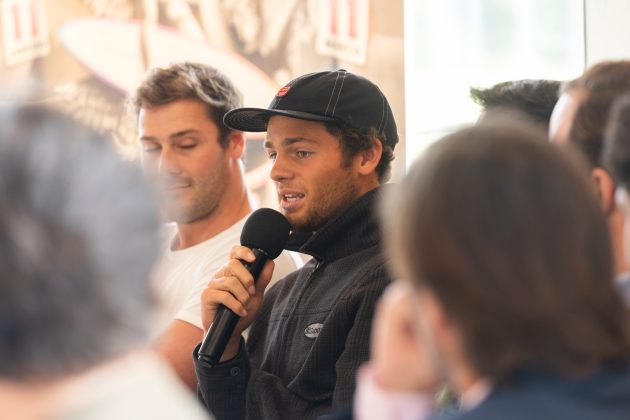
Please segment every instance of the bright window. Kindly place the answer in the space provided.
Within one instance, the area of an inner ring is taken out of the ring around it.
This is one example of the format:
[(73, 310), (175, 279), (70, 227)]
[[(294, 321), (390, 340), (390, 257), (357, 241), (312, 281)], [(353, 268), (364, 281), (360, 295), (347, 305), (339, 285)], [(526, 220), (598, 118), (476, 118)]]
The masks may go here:
[(406, 146), (407, 166), (433, 141), (460, 126), (474, 122), (478, 116), (479, 108), (469, 97), (469, 87), (487, 87), (503, 81), (521, 79), (545, 79), (568, 80), (579, 76), (584, 68), (584, 17), (583, 2), (579, 0), (405, 0), (405, 48)]

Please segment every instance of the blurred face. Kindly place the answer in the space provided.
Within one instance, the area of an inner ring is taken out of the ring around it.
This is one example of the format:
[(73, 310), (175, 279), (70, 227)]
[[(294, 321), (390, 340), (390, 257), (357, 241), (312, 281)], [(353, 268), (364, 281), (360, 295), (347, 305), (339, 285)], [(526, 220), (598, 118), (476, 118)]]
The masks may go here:
[(570, 131), (578, 107), (582, 99), (582, 94), (575, 90), (563, 93), (555, 106), (550, 119), (549, 130), (549, 137), (552, 142), (560, 144), (566, 144), (569, 140)]
[(630, 198), (627, 191), (622, 187), (617, 187), (615, 194), (615, 203), (618, 209), (620, 210), (624, 220), (624, 225), (623, 229), (624, 233), (623, 238), (623, 243), (625, 262), (630, 265)]
[(180, 223), (191, 223), (209, 217), (218, 206), (223, 195), (229, 184), (228, 167), (228, 154), (219, 144), (219, 130), (213, 121), (208, 117), (206, 104), (195, 100), (179, 100), (168, 104), (148, 109), (142, 109), (139, 114), (138, 128), (141, 147), (141, 159), (145, 171), (156, 178), (162, 196), (163, 210), (168, 220)]
[(295, 231), (315, 231), (330, 219), (349, 207), (360, 195), (358, 176), (356, 168), (356, 159), (345, 163), (340, 141), (326, 130), (325, 124), (280, 116), (274, 116), (269, 120), (265, 150), (272, 163), (271, 177), (275, 184), (282, 213), (287, 217)]

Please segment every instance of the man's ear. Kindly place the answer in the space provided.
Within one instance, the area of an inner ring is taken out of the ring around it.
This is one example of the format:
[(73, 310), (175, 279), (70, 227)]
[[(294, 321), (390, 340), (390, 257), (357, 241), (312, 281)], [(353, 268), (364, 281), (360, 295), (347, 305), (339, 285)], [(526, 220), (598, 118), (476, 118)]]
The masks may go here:
[(383, 150), (383, 146), (381, 142), (378, 138), (375, 138), (372, 143), (372, 146), (368, 149), (361, 151), (358, 156), (359, 160), (359, 173), (362, 175), (369, 175), (375, 172), (376, 168), (380, 162)]
[(240, 159), (243, 155), (245, 148), (245, 134), (241, 131), (232, 130), (228, 135), (228, 140), (227, 151), (230, 157), (234, 159)]
[(596, 167), (591, 172), (591, 176), (596, 185), (598, 196), (600, 201), (600, 205), (605, 214), (607, 215), (614, 210), (615, 206), (614, 196), (615, 190), (614, 181), (608, 172), (602, 168)]

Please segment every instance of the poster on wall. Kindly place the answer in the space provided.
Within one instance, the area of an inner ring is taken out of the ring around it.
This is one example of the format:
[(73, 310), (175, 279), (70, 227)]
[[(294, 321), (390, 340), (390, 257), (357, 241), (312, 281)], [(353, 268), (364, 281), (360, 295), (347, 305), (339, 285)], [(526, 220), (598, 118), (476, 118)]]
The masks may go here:
[(319, 4), (319, 18), (317, 32), (317, 40), (316, 49), (319, 54), (360, 65), (365, 63), (368, 43), (369, 19), (369, 0), (321, 0)]
[(46, 55), (50, 49), (48, 25), (43, 0), (3, 0), (1, 3), (0, 20), (3, 31), (3, 40), (4, 60), (7, 66), (16, 65)]
[[(0, 0), (0, 79), (12, 94), (22, 86), (27, 90), (34, 85), (68, 113), (111, 138), (116, 149), (128, 160), (139, 157), (135, 119), (125, 107), (126, 98), (150, 68), (182, 61), (195, 61), (217, 67), (229, 76), (243, 93), (244, 106), (267, 107), (280, 86), (302, 74), (342, 66), (357, 73), (372, 76), (383, 73), (375, 66), (386, 65), (369, 57), (389, 57), (402, 49), (402, 36), (390, 37), (380, 25), (391, 16), (402, 17), (402, 0), (67, 0)], [(260, 205), (273, 206), (277, 200), (275, 189), (269, 180), (269, 161), (262, 146), (265, 133), (248, 133), (248, 146), (245, 151), (245, 166), (248, 184)], [(402, 52), (394, 75), (390, 78), (397, 83), (402, 79)], [(391, 90), (390, 103), (395, 99), (402, 88), (397, 85)], [(390, 57), (386, 64), (389, 73), (392, 67)], [(388, 84), (388, 78), (378, 82)]]

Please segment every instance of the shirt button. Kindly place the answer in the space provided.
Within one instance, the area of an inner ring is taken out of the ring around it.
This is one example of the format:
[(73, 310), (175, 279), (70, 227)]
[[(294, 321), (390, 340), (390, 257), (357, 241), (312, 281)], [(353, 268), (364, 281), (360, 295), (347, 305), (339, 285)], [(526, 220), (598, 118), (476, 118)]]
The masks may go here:
[(239, 375), (241, 370), (240, 369), (239, 367), (232, 367), (230, 370), (230, 375), (233, 376), (237, 376)]

